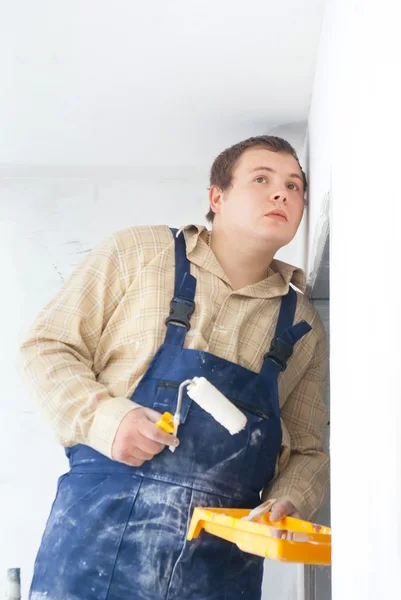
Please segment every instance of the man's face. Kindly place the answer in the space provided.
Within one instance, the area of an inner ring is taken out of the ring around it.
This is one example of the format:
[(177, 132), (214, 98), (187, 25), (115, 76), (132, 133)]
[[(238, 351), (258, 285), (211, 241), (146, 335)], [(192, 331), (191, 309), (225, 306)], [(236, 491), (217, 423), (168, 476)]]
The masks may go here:
[(294, 237), (302, 218), (304, 206), (304, 192), (302, 174), (296, 160), (290, 154), (270, 151), (266, 149), (249, 149), (242, 154), (234, 170), (232, 186), (224, 192), (218, 204), (218, 211), (223, 228), (239, 234), (245, 234), (248, 239), (252, 237), (256, 242), (264, 240), (278, 248), (288, 244)]

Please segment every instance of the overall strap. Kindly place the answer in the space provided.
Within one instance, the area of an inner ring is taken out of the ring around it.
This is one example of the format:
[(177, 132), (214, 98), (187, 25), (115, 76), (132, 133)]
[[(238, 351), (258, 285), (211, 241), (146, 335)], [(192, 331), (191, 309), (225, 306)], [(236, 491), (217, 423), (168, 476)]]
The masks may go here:
[(297, 302), (297, 297), (296, 293), (292, 287), (290, 286), (287, 294), (282, 297), (280, 310), (275, 333), (275, 337), (277, 337), (286, 330), (293, 325), (295, 314)]
[(288, 293), (282, 299), (275, 335), (272, 341), (270, 349), (265, 355), (262, 371), (272, 368), (272, 363), (278, 371), (284, 371), (287, 367), (287, 361), (292, 355), (295, 344), (307, 333), (313, 328), (307, 322), (303, 320), (293, 326), (297, 302), (297, 295), (293, 288), (290, 287)]
[(187, 332), (190, 328), (190, 319), (195, 309), (195, 300), (196, 281), (195, 277), (190, 274), (190, 263), (186, 255), (186, 246), (184, 236), (182, 232), (176, 237), (177, 229), (171, 229), (175, 243), (175, 276), (174, 295), (170, 305), (170, 313), (165, 322), (167, 326), (167, 330), (164, 343), (182, 346)]

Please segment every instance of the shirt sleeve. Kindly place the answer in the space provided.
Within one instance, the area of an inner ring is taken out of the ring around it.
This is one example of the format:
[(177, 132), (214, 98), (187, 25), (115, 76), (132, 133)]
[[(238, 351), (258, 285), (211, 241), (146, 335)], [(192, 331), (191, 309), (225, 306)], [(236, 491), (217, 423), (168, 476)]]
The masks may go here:
[[(282, 408), (281, 413), (283, 431), (284, 453), (287, 449), (289, 455), (285, 461), (280, 460), (278, 473), (273, 483), (264, 490), (263, 499), (273, 498), (278, 499), (288, 498), (301, 514), (304, 519), (310, 520), (317, 514), (325, 499), (329, 481), (329, 459), (323, 449), (323, 428), (327, 426), (328, 418), (327, 410), (323, 400), (325, 388), (327, 369), (327, 344), (324, 329), (320, 319), (317, 319), (318, 339), (313, 356), (304, 375), (287, 399)], [(287, 463), (280, 469), (281, 462)]]
[(118, 249), (112, 236), (90, 253), (63, 285), (56, 297), (41, 311), (20, 351), (22, 376), (32, 390), (35, 399), (44, 418), (51, 426), (60, 442), (65, 446), (83, 443), (110, 457), (116, 431), (126, 414), (139, 406), (126, 397), (111, 397), (106, 387), (98, 382), (92, 367), (94, 355), (103, 331), (125, 292), (120, 270)]

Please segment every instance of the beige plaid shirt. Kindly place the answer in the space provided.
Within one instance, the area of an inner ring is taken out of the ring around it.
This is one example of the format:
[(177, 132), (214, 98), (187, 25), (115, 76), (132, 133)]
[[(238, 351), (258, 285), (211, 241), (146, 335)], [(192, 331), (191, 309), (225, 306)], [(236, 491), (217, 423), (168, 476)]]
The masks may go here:
[[(130, 399), (154, 354), (163, 341), (166, 332), (165, 321), (173, 294), (175, 266), (173, 238), (168, 226), (145, 226), (126, 229), (115, 234), (95, 248), (63, 285), (56, 297), (42, 310), (21, 350), (24, 375), (33, 389), (41, 411), (54, 429), (61, 444), (67, 446), (84, 443), (110, 457), (114, 437), (123, 417), (136, 406)], [(191, 225), (183, 227), (192, 274), (197, 278), (196, 307), (184, 347), (210, 352), (258, 373), (275, 331), (281, 298), (288, 291), (289, 282), (304, 292), (305, 282), (302, 271), (277, 260), (272, 261), (266, 280), (233, 292), (226, 276), (211, 250), (200, 235), (205, 227)], [(274, 482), (264, 491), (264, 497), (289, 497), (305, 518), (311, 518), (321, 505), (328, 482), (328, 460), (322, 449), (322, 428), (328, 423), (323, 399), (327, 354), (324, 329), (316, 310), (302, 293), (298, 293), (298, 301), (295, 322), (305, 319), (314, 329), (298, 343), (286, 369), (279, 377), (279, 391), (283, 432), (282, 451), (277, 464)]]

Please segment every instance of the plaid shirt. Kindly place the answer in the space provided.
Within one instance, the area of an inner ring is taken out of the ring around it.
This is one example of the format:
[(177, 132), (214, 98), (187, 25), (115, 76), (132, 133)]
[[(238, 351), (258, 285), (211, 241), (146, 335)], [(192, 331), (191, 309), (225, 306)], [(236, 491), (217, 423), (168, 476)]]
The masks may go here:
[[(42, 310), (21, 350), (24, 375), (32, 388), (42, 413), (53, 428), (61, 444), (65, 446), (83, 443), (110, 457), (115, 434), (123, 418), (136, 406), (130, 398), (165, 336), (165, 321), (174, 289), (175, 259), (173, 238), (168, 226), (145, 226), (126, 229), (113, 235), (94, 249), (63, 285), (56, 297)], [(274, 334), (282, 296), (288, 292), (290, 282), (303, 292), (306, 278), (301, 270), (274, 259), (265, 280), (234, 292), (216, 257), (200, 235), (205, 227), (189, 225), (183, 228), (192, 273), (197, 279), (196, 306), (185, 341), (185, 347), (209, 352), (254, 371), (259, 371)], [(283, 433), (282, 450), (276, 466), (275, 478), (262, 497), (288, 497), (306, 518), (312, 518), (323, 501), (328, 481), (328, 457), (323, 453), (322, 428), (327, 424), (327, 414), (323, 401), (327, 362), (327, 350), (324, 329), (316, 310), (299, 291), (295, 322), (305, 319), (314, 329), (297, 344), (286, 370), (279, 375), (279, 392)]]

